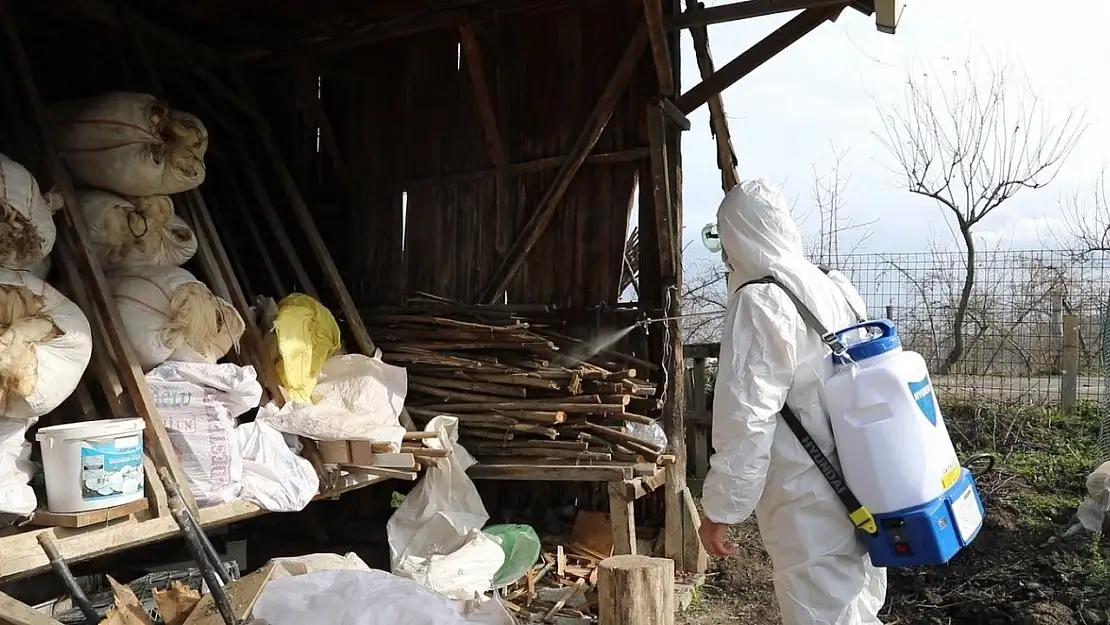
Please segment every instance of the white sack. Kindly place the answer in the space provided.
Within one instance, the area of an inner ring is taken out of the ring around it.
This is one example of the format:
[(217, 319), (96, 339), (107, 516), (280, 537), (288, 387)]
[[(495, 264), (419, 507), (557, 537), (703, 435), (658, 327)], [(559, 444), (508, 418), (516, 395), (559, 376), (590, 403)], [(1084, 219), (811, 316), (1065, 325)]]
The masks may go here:
[[(430, 447), (438, 447), (442, 441), (450, 441), (453, 453), (445, 458), (436, 458), (387, 523), (392, 569), (395, 574), (418, 580), (426, 585), (455, 598), (466, 598), (489, 590), (494, 575), (503, 562), (503, 552), (495, 565), (489, 546), (472, 534), (484, 526), (489, 516), (473, 483), (465, 473), (475, 461), (457, 441), (458, 419), (439, 415), (430, 421), (424, 430), (439, 433), (440, 438), (426, 440)], [(445, 562), (445, 556), (454, 556)]]
[(181, 460), (188, 484), (200, 505), (208, 506), (231, 502), (238, 498), (242, 485), (243, 464), (236, 432), (236, 417), (258, 405), (263, 392), (253, 367), (243, 367), (233, 364), (184, 363), (171, 361), (161, 364), (145, 376), (155, 404), (176, 453)]
[(271, 559), (271, 561), (275, 566), (270, 579), (274, 580), (324, 571), (370, 571), (371, 569), (357, 554), (350, 552), (343, 556), (332, 553), (324, 553), (308, 554), (301, 556)]
[(44, 259), (52, 250), (56, 237), (56, 229), (53, 219), (53, 212), (62, 206), (61, 197), (54, 193), (43, 195), (35, 178), (25, 167), (0, 153), (0, 266), (15, 269), (26, 269)]
[(497, 600), (486, 603), (483, 610), (464, 615), (462, 606), (415, 583), (377, 570), (343, 570), (318, 572), (273, 580), (267, 584), (253, 609), (253, 616), (271, 625), (303, 625), (309, 623), (325, 623), (335, 625), (514, 625), (514, 620)]
[(121, 269), (112, 275), (113, 294), (127, 335), (144, 370), (149, 370), (167, 360), (214, 363), (236, 346), (245, 329), (245, 322), (231, 304), (213, 294), (209, 288), (184, 269), (173, 267), (130, 267)]
[(359, 440), (390, 444), (394, 451), (399, 451), (405, 429), (398, 423), (407, 392), (407, 373), (405, 369), (384, 363), (379, 357), (372, 358), (357, 353), (330, 357), (323, 365), (313, 394), (321, 398), (315, 405), (288, 402), (281, 410), (258, 418), (284, 433), (320, 440)]
[(205, 178), (204, 158), (208, 144), (208, 133), (203, 123), (191, 114), (171, 109), (167, 103), (147, 94), (128, 92), (110, 92), (98, 96), (52, 105), (47, 112), (49, 129), (63, 159), (74, 176), (88, 185), (128, 196), (139, 197), (180, 193), (198, 187)]
[(34, 464), (30, 461), (31, 444), (26, 441), (25, 434), (31, 422), (0, 419), (0, 514), (10, 514), (22, 516), (30, 515), (37, 507), (36, 495), (29, 485), (34, 473)]
[(79, 307), (51, 286), (27, 272), (0, 269), (0, 418), (29, 420), (44, 415), (58, 407), (74, 390), (80, 381), (91, 357), (92, 345), (89, 322)]
[(128, 266), (180, 266), (192, 258), (198, 248), (194, 232), (184, 220), (175, 215), (173, 201), (169, 196), (155, 196), (127, 199), (111, 193), (95, 189), (83, 189), (77, 193), (93, 249), (104, 268)]
[[(293, 512), (301, 510), (311, 502), (319, 490), (319, 478), (310, 462), (296, 455), (289, 447), (281, 433), (257, 419), (256, 421), (240, 426), (237, 430), (240, 451), (243, 461), (243, 476), (241, 497), (271, 512)], [(259, 410), (259, 418), (266, 412), (277, 410), (271, 402)]]

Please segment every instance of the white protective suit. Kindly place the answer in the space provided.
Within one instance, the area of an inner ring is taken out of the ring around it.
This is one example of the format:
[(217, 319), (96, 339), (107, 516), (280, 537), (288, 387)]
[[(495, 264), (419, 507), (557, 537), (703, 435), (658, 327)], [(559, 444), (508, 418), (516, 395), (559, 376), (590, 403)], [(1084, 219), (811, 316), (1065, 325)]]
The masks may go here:
[[(756, 512), (761, 535), (774, 564), (775, 589), (785, 625), (879, 625), (877, 613), (886, 599), (886, 570), (873, 567), (846, 509), (788, 427), (779, 420), (779, 411), (787, 401), (831, 462), (838, 465), (831, 428), (821, 395), (824, 382), (833, 374), (830, 355), (816, 332), (809, 330), (782, 289), (774, 285), (752, 283), (730, 297), (725, 319), (713, 409), (713, 453), (702, 492), (705, 516), (716, 523), (737, 524)], [(718, 210), (718, 230), (737, 284), (772, 275), (798, 295), (829, 329), (844, 328), (857, 323), (847, 297), (863, 312), (863, 300), (845, 279), (849, 294), (805, 258), (801, 238), (782, 193), (761, 181), (748, 181), (729, 191)]]

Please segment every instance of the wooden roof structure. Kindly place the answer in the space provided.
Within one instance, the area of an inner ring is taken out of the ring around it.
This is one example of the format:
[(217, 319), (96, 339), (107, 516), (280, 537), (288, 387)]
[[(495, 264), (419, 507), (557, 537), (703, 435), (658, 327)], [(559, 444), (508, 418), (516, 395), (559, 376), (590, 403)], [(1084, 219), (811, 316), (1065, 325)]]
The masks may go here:
[[(114, 88), (152, 92), (205, 119), (213, 139), (207, 182), (180, 203), (206, 240), (199, 253), (211, 286), (245, 312), (259, 296), (304, 291), (333, 307), (358, 352), (374, 354), (373, 329), (362, 324), (362, 308), (380, 303), (401, 304), (418, 291), (470, 304), (546, 304), (581, 316), (601, 302), (625, 325), (637, 315), (616, 309), (627, 275), (625, 241), (630, 220), (636, 219), (638, 314), (676, 316), (681, 275), (681, 132), (691, 127), (685, 115), (708, 104), (725, 190), (739, 181), (720, 92), (845, 9), (893, 20), (893, 3), (886, 0), (744, 0), (712, 7), (675, 0), (162, 0), (45, 0), (29, 3), (0, 0), (5, 42), (0, 45), (0, 81), (10, 109), (28, 112), (26, 127), (0, 128), (0, 139), (35, 131), (42, 104)], [(149, 391), (119, 330), (103, 273), (90, 253), (79, 221), (68, 215), (59, 229), (61, 263), (83, 309), (104, 318), (94, 350), (119, 379), (100, 381), (106, 389), (121, 386), (149, 425), (148, 451), (155, 465), (171, 467), (179, 484), (186, 483), (150, 403)], [(635, 355), (660, 365), (664, 422), (675, 459), (667, 468), (665, 552), (686, 570), (704, 569), (692, 499), (685, 485), (685, 445), (681, 335), (676, 321), (645, 339)], [(70, 533), (58, 544), (63, 554), (79, 560), (174, 534), (165, 512), (154, 506), (146, 515), (90, 533)], [(799, 14), (731, 61), (717, 68), (709, 51), (708, 25), (785, 12)], [(0, 538), (0, 580), (43, 570), (48, 561), (22, 534), (14, 560), (8, 557), (13, 537)], [(679, 77), (679, 32), (690, 30), (702, 81), (684, 90)], [(49, 150), (28, 159), (28, 167), (72, 195), (63, 167)], [(582, 466), (583, 471), (553, 472), (557, 479), (629, 482), (649, 477)], [(262, 512), (239, 503), (200, 511), (202, 523), (228, 524)], [(263, 359), (259, 328), (248, 326), (244, 353)], [(482, 478), (520, 479), (526, 471), (482, 471)]]

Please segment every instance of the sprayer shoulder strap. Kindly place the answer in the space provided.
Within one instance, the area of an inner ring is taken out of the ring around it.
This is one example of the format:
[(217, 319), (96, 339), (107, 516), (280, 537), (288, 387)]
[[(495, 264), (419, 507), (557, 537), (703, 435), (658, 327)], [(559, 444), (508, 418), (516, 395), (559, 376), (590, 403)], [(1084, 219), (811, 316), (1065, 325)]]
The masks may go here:
[[(841, 473), (821, 450), (793, 410), (785, 402), (780, 411), (780, 415), (848, 511), (849, 518), (858, 529), (873, 535), (877, 534), (878, 529), (875, 519), (868, 509), (862, 504), (850, 489)], [(830, 333), (827, 329), (799, 297), (774, 277), (769, 277), (747, 282), (741, 285), (738, 290), (749, 284), (774, 284), (783, 290), (795, 305), (799, 314), (810, 329), (821, 334), (822, 340), (836, 352), (836, 348), (825, 338), (830, 335), (839, 343), (834, 334)]]
[[(867, 317), (861, 311), (856, 308), (848, 294), (840, 283), (832, 279), (833, 282), (844, 297), (848, 306), (858, 323), (863, 323), (867, 321)], [(830, 276), (833, 268), (823, 264), (818, 264), (817, 266), (819, 270), (823, 272), (826, 276)]]

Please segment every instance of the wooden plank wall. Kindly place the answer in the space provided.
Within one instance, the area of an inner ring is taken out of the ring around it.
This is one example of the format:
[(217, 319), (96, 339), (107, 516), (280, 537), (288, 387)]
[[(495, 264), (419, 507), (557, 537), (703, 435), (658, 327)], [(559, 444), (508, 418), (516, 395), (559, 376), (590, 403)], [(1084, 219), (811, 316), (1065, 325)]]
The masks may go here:
[[(493, 168), (465, 59), (460, 59), (458, 31), (442, 30), (368, 47), (342, 59), (347, 75), (322, 78), (321, 99), (351, 177), (348, 183), (337, 179), (326, 151), (315, 152), (315, 142), (296, 141), (308, 129), (315, 136), (315, 122), (299, 108), (290, 111), (292, 84), (287, 80), (255, 81), (276, 135), (285, 149), (300, 149), (293, 168), (353, 294), (367, 304), (400, 302), (405, 289), (473, 302), (486, 284), (555, 176), (554, 168), (510, 178), (506, 200), (499, 206), (495, 177), (448, 183), (429, 183), (435, 177)], [(635, 4), (576, 8), (480, 23), (477, 30), (496, 116), (510, 164), (567, 154), (617, 63), (618, 58), (642, 15)], [(509, 302), (583, 306), (616, 301), (623, 249), (638, 166), (637, 162), (586, 165), (577, 175), (550, 229), (534, 248), (508, 290)], [(611, 152), (647, 145), (642, 113), (655, 85), (648, 56), (594, 152)], [(407, 229), (402, 240), (402, 192), (407, 192)]]

